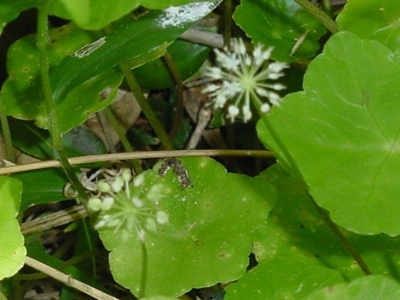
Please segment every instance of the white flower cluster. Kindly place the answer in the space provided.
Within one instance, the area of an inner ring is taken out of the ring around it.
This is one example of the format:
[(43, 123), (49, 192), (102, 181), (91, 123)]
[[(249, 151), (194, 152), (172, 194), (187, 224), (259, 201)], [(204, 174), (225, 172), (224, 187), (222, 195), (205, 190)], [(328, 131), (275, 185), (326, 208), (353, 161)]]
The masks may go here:
[(99, 218), (95, 226), (96, 229), (103, 228), (112, 228), (114, 232), (123, 231), (128, 232), (135, 230), (140, 240), (144, 242), (146, 231), (157, 231), (157, 224), (164, 224), (168, 222), (168, 213), (157, 209), (159, 202), (163, 196), (162, 190), (163, 184), (155, 184), (148, 190), (144, 188), (144, 177), (141, 173), (132, 180), (132, 175), (130, 169), (123, 169), (118, 176), (115, 177), (113, 181), (107, 180), (102, 180), (97, 183), (98, 190), (101, 195), (90, 198), (88, 204), (89, 209), (100, 212)]
[(245, 123), (252, 118), (251, 103), (259, 110), (264, 113), (270, 110), (271, 105), (278, 105), (281, 98), (277, 92), (286, 88), (283, 84), (277, 83), (271, 83), (271, 80), (277, 80), (285, 74), (281, 71), (289, 66), (285, 63), (277, 62), (268, 62), (273, 48), (264, 49), (263, 45), (257, 45), (254, 49), (251, 55), (247, 53), (244, 43), (242, 39), (234, 39), (232, 43), (232, 50), (227, 49), (223, 52), (215, 48), (216, 59), (219, 66), (209, 68), (206, 75), (215, 80), (221, 81), (218, 85), (214, 83), (207, 86), (202, 93), (208, 93), (214, 103), (214, 109), (221, 108), (226, 108), (228, 117), (233, 121), (236, 117), (241, 116)]

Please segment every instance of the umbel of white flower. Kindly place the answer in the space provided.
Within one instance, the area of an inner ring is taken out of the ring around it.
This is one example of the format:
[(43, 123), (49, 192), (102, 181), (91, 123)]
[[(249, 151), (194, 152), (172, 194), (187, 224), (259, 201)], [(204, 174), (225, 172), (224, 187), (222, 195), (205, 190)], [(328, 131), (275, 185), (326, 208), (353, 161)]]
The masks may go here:
[(146, 231), (156, 231), (158, 225), (168, 223), (168, 217), (167, 213), (158, 209), (159, 202), (163, 196), (162, 190), (164, 185), (158, 184), (153, 185), (148, 189), (144, 187), (144, 177), (141, 173), (133, 179), (129, 169), (123, 169), (121, 173), (113, 181), (105, 180), (100, 180), (97, 184), (100, 195), (89, 199), (88, 206), (91, 210), (100, 212), (98, 219), (95, 225), (95, 229), (108, 228), (116, 232), (122, 232), (122, 234), (135, 231), (142, 242), (145, 241)]
[(251, 103), (262, 113), (267, 113), (270, 109), (271, 105), (279, 105), (281, 98), (277, 92), (286, 88), (283, 84), (271, 82), (285, 75), (282, 70), (287, 68), (287, 64), (279, 62), (270, 62), (269, 59), (273, 48), (266, 49), (260, 44), (255, 47), (251, 54), (247, 54), (243, 39), (233, 39), (232, 44), (232, 50), (226, 49), (222, 51), (215, 49), (217, 66), (208, 68), (206, 75), (207, 76), (221, 83), (217, 84), (214, 83), (207, 86), (202, 93), (208, 93), (214, 104), (214, 109), (223, 108), (227, 109), (227, 115), (233, 122), (236, 117), (241, 117), (245, 123), (252, 118)]

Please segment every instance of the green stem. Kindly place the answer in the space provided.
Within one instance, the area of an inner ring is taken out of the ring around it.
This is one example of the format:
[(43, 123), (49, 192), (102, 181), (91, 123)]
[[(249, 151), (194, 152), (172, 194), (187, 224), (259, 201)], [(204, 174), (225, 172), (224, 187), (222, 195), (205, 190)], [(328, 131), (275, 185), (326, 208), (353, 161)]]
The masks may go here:
[(78, 197), (85, 205), (88, 198), (84, 188), (74, 172), (64, 151), (64, 146), (59, 126), (57, 113), (54, 102), (52, 98), (52, 91), (49, 74), (48, 47), (49, 36), (48, 27), (48, 1), (46, 1), (38, 7), (37, 43), (37, 47), (39, 52), (40, 64), (40, 74), (42, 87), (42, 91), (46, 106), (47, 112), (49, 130), (51, 135), (54, 149), (58, 154), (60, 160), (65, 172), (78, 194)]
[(331, 0), (322, 0), (322, 6), (325, 11), (326, 11), (329, 16), (332, 16), (332, 4)]
[(53, 145), (55, 150), (63, 149), (63, 142), (59, 131), (58, 120), (56, 112), (54, 103), (52, 97), (52, 91), (49, 74), (48, 49), (47, 47), (49, 38), (48, 25), (48, 0), (44, 4), (38, 7), (38, 17), (37, 40), (37, 47), (39, 51), (40, 63), (40, 72), (43, 96), (45, 101), (47, 111), (48, 123), (49, 130), (52, 137)]
[(13, 149), (12, 139), (8, 121), (5, 110), (3, 102), (1, 98), (1, 91), (0, 93), (0, 118), (2, 131), (5, 145), (6, 156), (7, 160), (11, 162), (15, 162), (15, 157)]
[(68, 160), (68, 158), (66, 154), (64, 149), (61, 149), (57, 151), (61, 164), (68, 178), (75, 190), (78, 194), (78, 198), (82, 203), (85, 207), (89, 198), (88, 193), (87, 195), (86, 190), (76, 175), (73, 169)]
[(142, 261), (141, 266), (141, 277), (139, 293), (139, 299), (145, 298), (147, 281), (148, 271), (148, 260), (147, 249), (146, 245), (144, 241), (140, 240), (141, 246)]
[(139, 104), (141, 108), (143, 113), (147, 119), (165, 149), (170, 150), (174, 149), (173, 145), (162, 125), (158, 119), (155, 113), (151, 107), (147, 99), (145, 98), (141, 89), (130, 69), (129, 65), (125, 63), (121, 63), (120, 68), (131, 90)]
[(313, 16), (318, 20), (333, 34), (338, 32), (338, 27), (336, 23), (322, 10), (313, 4), (308, 0), (293, 0), (301, 6)]
[(225, 0), (224, 2), (225, 6), (224, 13), (224, 32), (223, 36), (224, 40), (224, 46), (228, 48), (230, 48), (231, 37), (232, 33), (232, 0)]
[[(127, 152), (133, 152), (134, 150), (133, 148), (127, 139), (121, 128), (121, 127), (111, 110), (107, 106), (104, 110), (104, 113), (114, 129), (118, 136), (123, 146)], [(140, 164), (137, 160), (132, 160), (131, 163), (132, 161), (133, 168), (136, 174), (140, 174), (143, 170)]]
[(167, 50), (163, 57), (168, 69), (172, 76), (177, 86), (177, 102), (176, 109), (174, 113), (174, 118), (173, 122), (172, 127), (169, 134), (170, 140), (174, 138), (178, 132), (183, 120), (184, 112), (183, 88), (183, 81), (178, 69), (173, 59), (170, 54)]
[(351, 254), (351, 255), (357, 263), (362, 271), (365, 275), (370, 275), (372, 274), (368, 266), (356, 250), (350, 243), (337, 226), (330, 218), (327, 212), (317, 205), (314, 199), (311, 200), (313, 204), (328, 226), (340, 241), (343, 246), (347, 252)]
[[(289, 151), (286, 146), (281, 140), (270, 122), (267, 114), (261, 112), (260, 108), (262, 104), (252, 98), (252, 103), (256, 108), (260, 116), (272, 137), (283, 155), (283, 157), (289, 165), (290, 169), (299, 180), (306, 186), (307, 186), (306, 182), (301, 172)], [(366, 263), (353, 247), (343, 234), (338, 227), (330, 218), (326, 211), (319, 207), (315, 201), (311, 196), (311, 201), (327, 225), (337, 237), (343, 246), (353, 258), (357, 263), (365, 275), (370, 275), (371, 273)], [(284, 161), (280, 160), (281, 164)]]

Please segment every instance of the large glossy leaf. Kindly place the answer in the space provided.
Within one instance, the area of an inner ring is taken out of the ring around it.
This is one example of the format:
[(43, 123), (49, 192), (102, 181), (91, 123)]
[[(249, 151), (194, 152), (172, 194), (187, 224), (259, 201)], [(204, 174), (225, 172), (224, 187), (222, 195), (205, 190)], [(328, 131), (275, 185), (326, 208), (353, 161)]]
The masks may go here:
[(19, 212), (19, 205), (20, 207), (22, 185), (20, 181), (9, 177), (2, 176), (0, 179), (0, 193), (1, 197), (0, 202), (0, 209), (1, 213), (0, 218), (0, 237), (2, 242), (0, 249), (0, 280), (13, 275), (23, 266), (25, 260), (26, 250), (24, 246), (24, 238), (20, 230), (19, 222), (16, 218)]
[(400, 51), (400, 41), (398, 37), (400, 36), (400, 27), (398, 21), (400, 17), (400, 7), (398, 1), (392, 1), (372, 0), (368, 1), (358, 0), (352, 0), (347, 3), (342, 11), (337, 18), (337, 22), (340, 30), (350, 31), (356, 34), (362, 38), (368, 38), (376, 40), (384, 44), (393, 51)]
[[(398, 83), (400, 79), (399, 60), (390, 50), (381, 44), (370, 40), (363, 40), (348, 32), (341, 32), (332, 37), (327, 43), (323, 53), (311, 63), (304, 79), (304, 91), (285, 96), (281, 106), (274, 107), (267, 117), (282, 145), (286, 147), (309, 187), (310, 193), (318, 204), (328, 210), (332, 219), (338, 224), (350, 230), (365, 234), (374, 234), (382, 232), (392, 235), (400, 235), (400, 226), (398, 198), (400, 187), (396, 182), (395, 174), (400, 167), (399, 144), (400, 127), (398, 121), (400, 88)], [(286, 166), (291, 165), (261, 120), (258, 124), (259, 136), (269, 148), (275, 151), (280, 161)]]
[(33, 171), (14, 174), (13, 177), (17, 179), (23, 183), (24, 189), (22, 193), (22, 198), (20, 210), (22, 214), (30, 205), (49, 203), (53, 203), (59, 201), (64, 200), (63, 190), (68, 180), (62, 169), (50, 169), (46, 170), (35, 170)]
[[(181, 159), (193, 186), (182, 189), (178, 177), (171, 171), (161, 178), (156, 171), (148, 170), (143, 173), (145, 185), (141, 191), (149, 190), (156, 182), (165, 185), (160, 193), (166, 198), (158, 200), (160, 209), (168, 213), (170, 221), (156, 232), (147, 232), (145, 243), (147, 250), (147, 268), (146, 295), (178, 296), (194, 287), (211, 286), (219, 282), (229, 282), (242, 276), (245, 272), (253, 238), (252, 233), (267, 216), (274, 202), (273, 190), (269, 184), (260, 179), (229, 173), (218, 163), (208, 158)], [(101, 229), (100, 235), (106, 247), (111, 251), (110, 264), (115, 280), (124, 286), (130, 288), (134, 294), (138, 293), (142, 272), (142, 248), (135, 231), (126, 232), (122, 229), (117, 232), (109, 229)], [(157, 165), (156, 170), (161, 166)]]
[(7, 0), (0, 0), (0, 36), (6, 24), (16, 18), (19, 14), (21, 12), (24, 10), (37, 6), (39, 0), (15, 0), (11, 1)]
[(183, 5), (189, 3), (193, 1), (189, 0), (141, 0), (140, 2), (142, 6), (153, 9), (162, 9), (171, 6)]
[[(199, 69), (206, 59), (211, 49), (208, 47), (181, 40), (177, 40), (173, 43), (167, 49), (183, 81), (195, 73)], [(142, 87), (150, 89), (164, 89), (173, 86), (175, 83), (170, 71), (167, 67), (165, 61), (161, 58), (159, 58), (133, 70), (133, 72), (139, 83)]]
[[(314, 56), (319, 47), (318, 39), (327, 31), (317, 20), (301, 7), (294, 0), (242, 0), (240, 6), (238, 6), (234, 14), (234, 19), (239, 26), (243, 29), (248, 36), (252, 38), (253, 43), (261, 43), (267, 46), (273, 46), (275, 49), (272, 54), (272, 58), (281, 61), (293, 61), (306, 59)], [(298, 39), (303, 39), (301, 38), (306, 37), (292, 56), (291, 53)]]
[[(110, 69), (90, 79), (71, 90), (68, 94), (63, 102), (57, 102), (56, 107), (61, 133), (65, 133), (86, 121), (92, 114), (101, 110), (110, 105), (115, 98), (119, 87), (123, 79), (122, 74), (112, 69)], [(47, 128), (49, 127), (47, 114), (44, 116), (39, 116), (37, 119), (37, 125), (41, 127)], [(103, 98), (102, 93), (108, 87), (110, 91), (106, 98)]]
[(135, 60), (131, 65), (138, 66), (146, 62), (163, 55), (166, 46), (184, 32), (195, 22), (204, 17), (214, 9), (222, 0), (217, 0), (207, 1), (203, 0), (175, 8), (149, 12), (139, 18), (121, 26), (109, 35), (105, 36), (77, 51), (69, 57), (65, 58), (51, 76), (54, 92), (54, 99), (56, 102), (63, 101), (68, 92), (74, 87), (99, 74), (114, 67), (125, 60)]
[(372, 276), (368, 276), (359, 278), (349, 283), (340, 283), (314, 292), (306, 297), (302, 298), (305, 300), (372, 300), (379, 299), (394, 300), (400, 298), (400, 284), (391, 278), (381, 275), (376, 275)]

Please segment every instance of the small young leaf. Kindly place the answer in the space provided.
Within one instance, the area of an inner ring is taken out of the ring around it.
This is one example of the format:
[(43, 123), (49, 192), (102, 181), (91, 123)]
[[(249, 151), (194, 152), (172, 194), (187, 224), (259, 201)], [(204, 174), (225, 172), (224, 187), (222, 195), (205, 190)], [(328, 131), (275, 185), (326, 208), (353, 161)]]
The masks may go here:
[[(319, 48), (318, 40), (327, 30), (312, 16), (295, 2), (292, 0), (242, 0), (240, 6), (238, 6), (234, 14), (234, 20), (246, 33), (252, 40), (254, 44), (261, 43), (267, 46), (273, 46), (272, 58), (276, 60), (285, 61), (289, 62), (313, 57)], [(297, 41), (298, 40), (306, 37), (292, 56), (291, 53)]]
[[(332, 37), (325, 46), (324, 52), (311, 63), (304, 78), (304, 91), (288, 95), (283, 100), (281, 106), (275, 106), (267, 117), (281, 143), (285, 145), (309, 187), (310, 193), (318, 204), (330, 212), (331, 219), (341, 226), (352, 231), (364, 234), (376, 234), (382, 232), (393, 236), (400, 234), (400, 207), (397, 200), (400, 190), (400, 186), (395, 183), (394, 175), (400, 167), (400, 157), (397, 150), (399, 146), (398, 136), (399, 132), (398, 117), (400, 112), (397, 99), (400, 94), (399, 58), (386, 47), (375, 41), (361, 39), (349, 32), (340, 32)], [(259, 136), (269, 149), (273, 150), (284, 165), (289, 166), (288, 160), (261, 120), (258, 125)]]
[(1, 213), (0, 220), (0, 237), (2, 241), (2, 244), (0, 248), (0, 280), (13, 275), (23, 266), (25, 260), (26, 250), (24, 246), (24, 238), (20, 230), (19, 222), (16, 218), (19, 212), (19, 209), (21, 198), (22, 185), (20, 181), (9, 177), (1, 176), (0, 179), (0, 193), (1, 197), (0, 202), (0, 209)]
[[(252, 233), (267, 216), (274, 203), (273, 188), (262, 179), (228, 173), (220, 164), (209, 158), (187, 158), (182, 160), (184, 170), (179, 166), (175, 169), (169, 164), (162, 167), (158, 164), (154, 170), (149, 170), (142, 173), (143, 184), (142, 191), (150, 190), (160, 183), (163, 188), (156, 193), (165, 197), (157, 201), (159, 209), (167, 213), (169, 217), (169, 223), (157, 226), (158, 232), (146, 231), (144, 241), (147, 253), (147, 273), (153, 275), (146, 277), (146, 295), (179, 296), (194, 287), (211, 286), (219, 282), (228, 282), (240, 277), (245, 273), (253, 238)], [(142, 247), (136, 231), (126, 231), (122, 228), (116, 232), (112, 229), (100, 229), (100, 235), (106, 247), (111, 251), (110, 258), (111, 269), (117, 282), (130, 289), (134, 294), (138, 293), (142, 272)]]

